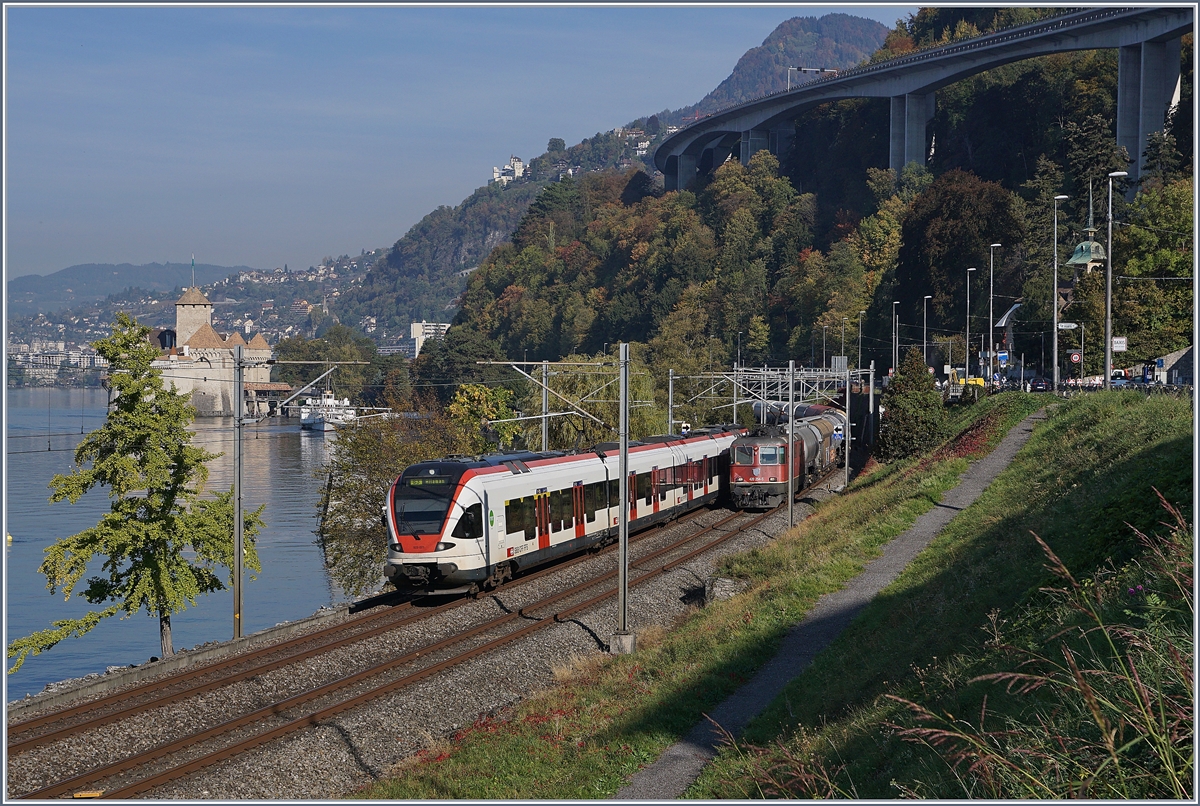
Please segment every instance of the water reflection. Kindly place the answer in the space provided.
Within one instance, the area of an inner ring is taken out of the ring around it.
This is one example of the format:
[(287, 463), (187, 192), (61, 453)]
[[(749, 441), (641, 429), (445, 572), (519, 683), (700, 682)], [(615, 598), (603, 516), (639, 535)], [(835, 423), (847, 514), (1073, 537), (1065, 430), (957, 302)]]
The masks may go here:
[[(69, 473), (73, 466), (73, 451), (83, 433), (103, 425), (107, 396), (101, 389), (8, 389), (6, 504), (7, 529), (15, 538), (5, 552), (5, 614), (9, 640), (49, 627), (53, 620), (77, 617), (94, 607), (77, 596), (67, 602), (45, 589), (45, 578), (37, 572), (45, 548), (55, 540), (93, 526), (109, 506), (106, 489), (93, 490), (76, 503), (49, 504), (49, 481), (55, 473)], [(324, 478), (317, 475), (328, 458), (329, 438), (301, 433), (296, 420), (282, 420), (246, 427), (243, 445), (243, 501), (248, 510), (263, 504), (266, 524), (257, 541), (263, 572), (244, 586), (243, 619), (247, 635), (280, 622), (299, 619), (346, 597), (329, 579), (315, 536), (317, 505)], [(68, 639), (41, 656), (31, 657), (17, 674), (7, 677), (8, 700), (38, 691), (48, 682), (103, 671), (106, 666), (139, 663), (159, 653), (157, 620), (140, 613), (125, 619), (109, 618), (84, 638)], [(172, 617), (175, 647), (184, 647), (232, 637), (232, 595), (228, 590), (197, 599), (197, 606)], [(233, 479), (233, 427), (232, 418), (204, 418), (195, 423), (195, 444), (224, 455), (210, 462), (209, 490), (229, 489)]]

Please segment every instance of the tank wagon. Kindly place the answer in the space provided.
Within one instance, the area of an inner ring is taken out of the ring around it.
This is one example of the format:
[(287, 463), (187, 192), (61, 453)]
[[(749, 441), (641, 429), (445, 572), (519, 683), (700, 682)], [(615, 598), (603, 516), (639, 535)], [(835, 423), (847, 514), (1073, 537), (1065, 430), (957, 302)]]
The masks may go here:
[[(519, 571), (616, 540), (619, 525), (619, 443), (603, 443), (588, 451), (575, 453), (529, 452), (473, 457), (454, 457), (417, 463), (407, 467), (389, 488), (382, 514), (389, 539), (384, 575), (397, 587), (405, 590), (472, 593), (501, 584)], [(630, 443), (628, 465), (629, 528), (631, 532), (710, 503), (727, 494), (730, 445), (746, 431), (736, 427), (717, 426), (693, 430), (685, 436), (663, 436)]]
[(760, 426), (748, 435), (739, 438), (731, 445), (730, 496), (735, 507), (749, 509), (769, 509), (787, 501), (789, 474), (795, 479), (795, 489), (798, 493), (843, 460), (843, 433), (845, 429), (845, 416), (841, 411), (825, 406), (807, 406), (803, 412), (807, 415), (797, 419), (793, 427), (793, 444), (789, 450), (787, 424)]

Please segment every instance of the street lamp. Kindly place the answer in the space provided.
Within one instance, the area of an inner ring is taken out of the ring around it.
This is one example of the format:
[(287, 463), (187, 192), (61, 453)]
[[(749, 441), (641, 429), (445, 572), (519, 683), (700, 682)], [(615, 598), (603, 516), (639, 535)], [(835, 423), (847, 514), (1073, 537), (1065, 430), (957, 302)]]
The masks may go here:
[(861, 355), (862, 329), (862, 316), (865, 315), (866, 311), (860, 311), (858, 317), (858, 359), (856, 367), (861, 368), (862, 364)]
[(898, 365), (899, 361), (898, 356), (899, 352), (898, 343), (898, 315), (896, 312), (896, 307), (899, 303), (893, 300), (892, 317), (893, 343), (892, 364), (893, 373), (898, 372)]
[(845, 354), (844, 344), (845, 338), (845, 324), (848, 320), (848, 317), (842, 317), (842, 327), (841, 350), (841, 355), (844, 356)]
[(823, 326), (823, 351), (822, 355), (823, 357), (823, 361), (822, 368), (825, 369), (828, 365), (826, 355), (826, 337), (828, 326)]
[(970, 370), (969, 351), (970, 347), (969, 330), (969, 291), (970, 273), (978, 270), (974, 267), (967, 268), (966, 283), (966, 354), (964, 362), (965, 364), (965, 377), (964, 381), (970, 379)]
[(990, 252), (989, 271), (989, 304), (988, 377), (987, 379), (989, 383), (994, 376), (993, 362), (995, 355), (995, 347), (993, 331), (994, 325), (993, 299), (994, 297), (994, 252), (995, 248), (999, 248), (1001, 244), (995, 243), (989, 245)]
[(923, 305), (923, 359), (928, 367), (927, 348), (927, 301), (933, 297), (930, 295), (925, 295)]
[(1104, 389), (1111, 390), (1112, 360), (1112, 231), (1113, 218), (1112, 211), (1113, 179), (1128, 176), (1127, 171), (1117, 171), (1108, 173), (1109, 182), (1108, 205), (1108, 238), (1105, 304), (1106, 308), (1105, 319), (1105, 350)]
[(1053, 366), (1052, 389), (1056, 391), (1059, 384), (1058, 343), (1058, 267), (1057, 236), (1058, 202), (1068, 199), (1068, 195), (1056, 195), (1054, 199), (1054, 216), (1053, 235), (1054, 245), (1052, 302), (1053, 314), (1052, 346)]

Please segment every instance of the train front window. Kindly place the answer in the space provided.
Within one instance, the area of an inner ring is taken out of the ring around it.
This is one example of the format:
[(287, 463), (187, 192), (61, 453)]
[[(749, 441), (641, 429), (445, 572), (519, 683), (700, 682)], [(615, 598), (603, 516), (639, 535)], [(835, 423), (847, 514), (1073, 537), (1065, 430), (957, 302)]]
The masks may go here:
[(732, 460), (734, 465), (750, 466), (754, 464), (754, 451), (753, 446), (745, 445), (738, 445), (733, 447), (733, 458)]
[(439, 534), (450, 507), (454, 486), (446, 477), (424, 476), (404, 479), (396, 486), (393, 505), (396, 523), (400, 534)]
[(772, 446), (762, 446), (759, 452), (761, 465), (774, 465), (779, 464), (778, 449)]

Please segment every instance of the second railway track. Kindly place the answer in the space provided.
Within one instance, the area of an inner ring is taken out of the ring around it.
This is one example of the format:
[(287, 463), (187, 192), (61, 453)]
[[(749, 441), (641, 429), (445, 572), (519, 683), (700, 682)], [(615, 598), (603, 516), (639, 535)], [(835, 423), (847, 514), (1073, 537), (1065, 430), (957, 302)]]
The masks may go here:
[[(171, 738), (154, 742), (150, 747), (105, 760), (96, 754), (84, 765), (67, 764), (70, 773), (49, 781), (45, 775), (25, 775), (19, 759), (43, 754), (60, 758), (96, 732), (96, 725), (108, 724), (104, 718), (125, 711), (144, 713), (142, 719), (158, 717), (158, 721), (172, 721), (170, 700), (156, 704), (149, 701), (116, 708), (92, 707), (93, 714), (72, 717), (77, 721), (54, 726), (49, 716), (10, 727), (10, 797), (57, 797), (84, 790), (103, 790), (105, 797), (131, 797), (309, 726), (325, 723), (336, 715), (432, 677), (485, 652), (490, 652), (595, 607), (614, 592), (607, 583), (617, 572), (611, 570), (586, 582), (571, 582), (550, 596), (520, 604), (519, 585), (504, 586), (493, 599), (504, 613), (455, 630), (447, 638), (434, 624), (412, 632), (429, 635), (389, 652), (385, 662), (352, 664), (305, 690), (272, 697), (263, 692), (242, 706), (228, 706), (227, 719), (202, 722), (189, 732), (187, 723)], [(233, 682), (221, 676), (220, 665), (238, 680), (256, 680), (289, 663), (428, 621), (466, 602), (456, 602), (415, 615), (409, 605), (352, 619), (339, 627), (351, 626), (352, 634), (330, 628), (268, 648), (251, 664), (241, 656), (195, 671), (186, 682), (174, 678), (164, 697), (195, 698)], [(631, 559), (632, 588), (733, 536), (773, 513), (760, 516), (731, 515), (668, 545)], [(737, 520), (739, 526), (715, 540), (700, 537)], [(564, 570), (561, 564), (520, 581), (528, 583)], [(573, 563), (611, 562), (586, 555)], [(651, 536), (658, 537), (668, 530), (651, 530)], [(13, 749), (18, 749), (16, 768), (13, 761)]]

